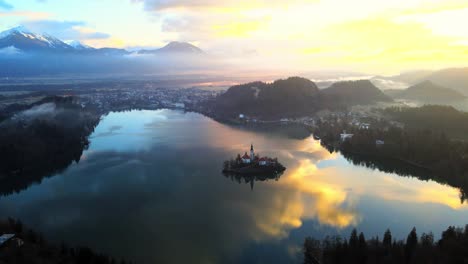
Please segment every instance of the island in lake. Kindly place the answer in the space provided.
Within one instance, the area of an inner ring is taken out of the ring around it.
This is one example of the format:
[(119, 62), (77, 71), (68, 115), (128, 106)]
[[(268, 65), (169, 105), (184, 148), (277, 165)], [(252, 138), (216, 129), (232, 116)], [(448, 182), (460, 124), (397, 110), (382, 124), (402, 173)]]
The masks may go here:
[(253, 145), (251, 143), (250, 156), (246, 151), (242, 157), (239, 153), (235, 159), (227, 160), (224, 163), (223, 173), (228, 173), (246, 175), (275, 175), (283, 172), (286, 168), (282, 164), (278, 162), (277, 158), (271, 158), (266, 156), (262, 157), (255, 154)]

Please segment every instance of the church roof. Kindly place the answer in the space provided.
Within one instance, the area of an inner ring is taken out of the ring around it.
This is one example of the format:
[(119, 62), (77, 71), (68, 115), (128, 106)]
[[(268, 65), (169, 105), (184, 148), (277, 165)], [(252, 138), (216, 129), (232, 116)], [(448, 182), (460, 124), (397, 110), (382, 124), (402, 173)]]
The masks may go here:
[(246, 152), (242, 157), (242, 159), (250, 159), (250, 157)]

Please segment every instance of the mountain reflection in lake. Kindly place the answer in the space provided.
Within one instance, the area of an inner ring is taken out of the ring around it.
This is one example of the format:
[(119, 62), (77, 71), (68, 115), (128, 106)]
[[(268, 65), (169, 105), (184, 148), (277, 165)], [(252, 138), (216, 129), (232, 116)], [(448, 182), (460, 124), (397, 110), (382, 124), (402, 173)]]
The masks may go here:
[[(242, 130), (224, 125), (197, 114), (166, 110), (111, 113), (104, 117), (91, 136), (89, 149), (84, 152), (79, 163), (72, 165), (61, 174), (47, 179), (19, 193), (0, 198), (0, 217), (11, 216), (21, 219), (28, 225), (43, 232), (46, 237), (56, 241), (88, 246), (117, 257), (122, 256), (140, 263), (254, 263), (259, 262), (282, 263), (299, 263), (301, 259), (300, 246), (306, 236), (321, 237), (338, 234), (348, 236), (352, 228), (356, 227), (368, 236), (379, 235), (388, 227), (397, 238), (403, 238), (414, 225), (420, 233), (432, 231), (437, 235), (449, 225), (463, 226), (468, 216), (467, 206), (460, 203), (458, 190), (429, 181), (420, 181), (353, 165), (339, 154), (331, 154), (310, 137), (303, 139), (283, 136), (279, 133)], [(277, 156), (288, 169), (278, 180), (256, 181), (252, 191), (249, 181), (234, 182), (222, 175), (221, 171), (224, 160), (249, 148), (252, 142), (260, 155)]]

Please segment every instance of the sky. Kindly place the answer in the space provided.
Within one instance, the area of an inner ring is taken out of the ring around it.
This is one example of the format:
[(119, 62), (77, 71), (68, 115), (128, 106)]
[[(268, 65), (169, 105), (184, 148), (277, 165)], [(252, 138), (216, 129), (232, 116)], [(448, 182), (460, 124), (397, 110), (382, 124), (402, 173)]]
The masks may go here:
[(411, 70), (466, 66), (468, 57), (468, 0), (315, 0), (308, 1), (294, 0), (226, 0), (200, 0), (196, 1), (180, 0), (0, 0), (0, 31), (18, 25), (23, 25), (34, 31), (46, 32), (65, 40), (78, 40), (96, 47), (106, 46), (127, 48), (160, 47), (171, 41), (187, 41), (216, 56), (223, 56), (265, 67), (275, 65), (291, 69), (310, 71), (321, 69), (340, 70), (378, 74), (391, 74)]

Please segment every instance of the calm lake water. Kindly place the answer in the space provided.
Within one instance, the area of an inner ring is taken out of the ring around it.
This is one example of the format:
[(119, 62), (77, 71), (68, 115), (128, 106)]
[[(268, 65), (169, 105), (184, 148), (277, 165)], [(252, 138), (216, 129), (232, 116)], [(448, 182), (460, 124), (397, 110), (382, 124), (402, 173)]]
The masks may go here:
[[(322, 238), (328, 235), (348, 236), (354, 227), (368, 236), (382, 235), (388, 227), (397, 238), (405, 238), (414, 225), (419, 233), (433, 231), (437, 237), (450, 225), (465, 226), (468, 218), (468, 207), (460, 203), (459, 190), (430, 181), (426, 182), (352, 165), (339, 154), (330, 154), (311, 137), (298, 139), (290, 129), (250, 131), (224, 125), (198, 114), (167, 110), (111, 113), (104, 117), (90, 138), (91, 145), (84, 153), (79, 163), (72, 165), (62, 173), (46, 179), (17, 194), (0, 198), (0, 217), (10, 216), (21, 219), (25, 224), (43, 233), (47, 239), (58, 242), (65, 241), (69, 244), (86, 246), (111, 255), (145, 263), (300, 263), (302, 259), (300, 246), (306, 236)], [(278, 157), (288, 170), (278, 179), (251, 182), (247, 179), (226, 177), (221, 172), (223, 161), (249, 149), (251, 142), (259, 154)]]

